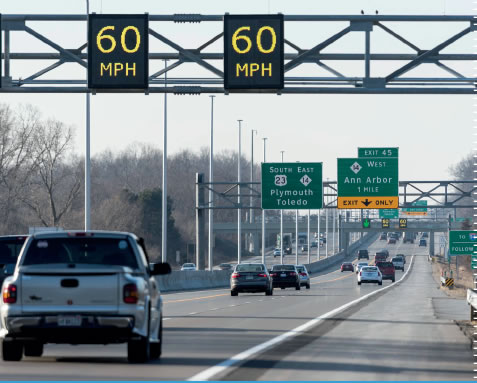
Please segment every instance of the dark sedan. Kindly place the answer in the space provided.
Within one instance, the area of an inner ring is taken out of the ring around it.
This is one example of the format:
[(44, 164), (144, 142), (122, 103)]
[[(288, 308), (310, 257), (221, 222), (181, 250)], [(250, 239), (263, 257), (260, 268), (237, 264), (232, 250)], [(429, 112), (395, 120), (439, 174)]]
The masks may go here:
[(354, 267), (352, 263), (350, 262), (343, 262), (341, 266), (341, 272), (345, 271), (349, 271), (354, 272)]
[(13, 270), (17, 261), (18, 256), (23, 245), (27, 237), (26, 235), (18, 235), (14, 236), (0, 236), (0, 289), (3, 282), (6, 277), (13, 274)]
[(230, 281), (231, 291), (231, 296), (237, 296), (241, 292), (251, 292), (249, 293), (263, 292), (267, 295), (272, 295), (273, 293), (272, 280), (264, 264), (252, 263), (241, 263), (236, 266), (234, 271), (231, 275)]
[(283, 289), (287, 287), (295, 287), (296, 290), (300, 290), (300, 277), (295, 265), (273, 265), (271, 272), (271, 275), (273, 284), (273, 288), (278, 287)]

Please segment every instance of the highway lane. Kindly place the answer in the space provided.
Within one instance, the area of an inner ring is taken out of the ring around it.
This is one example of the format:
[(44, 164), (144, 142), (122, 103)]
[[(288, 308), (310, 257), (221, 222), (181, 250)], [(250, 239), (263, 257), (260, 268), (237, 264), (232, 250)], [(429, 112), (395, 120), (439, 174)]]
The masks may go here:
[[(377, 381), (392, 380), (425, 380), (429, 381), (442, 380), (452, 381), (473, 379), (473, 360), (468, 340), (451, 320), (437, 319), (433, 306), (433, 299), (441, 299), (446, 297), (444, 293), (436, 288), (431, 275), (429, 265), (425, 257), (415, 257), (415, 265), (407, 281), (350, 316), (342, 316), (344, 320), (325, 333), (314, 332), (315, 340), (293, 350), (286, 350), (286, 345), (281, 346), (282, 352), (266, 353), (257, 358), (253, 367), (245, 367), (228, 376), (227, 379), (233, 379), (240, 372), (240, 378), (246, 380), (307, 380), (311, 379), (330, 380), (373, 380)], [(260, 364), (266, 367), (260, 369)]]
[[(20, 363), (0, 363), (0, 375), (6, 379), (154, 379), (166, 380), (186, 379), (242, 351), (271, 339), (337, 307), (378, 288), (377, 284), (357, 287), (355, 273), (341, 273), (336, 270), (313, 279), (314, 284), (310, 290), (284, 290), (276, 289), (273, 297), (267, 297), (261, 294), (242, 294), (237, 297), (231, 297), (228, 289), (181, 293), (164, 295), (165, 316), (164, 329), (164, 352), (162, 360), (144, 365), (128, 365), (126, 359), (126, 345), (87, 346), (47, 345), (44, 358), (26, 358)], [(389, 245), (392, 254), (400, 251), (410, 254), (419, 249), (412, 245), (403, 245), (401, 241), (398, 245)], [(378, 241), (369, 248), (371, 253), (386, 246)], [(385, 281), (383, 285), (389, 285), (390, 281)]]

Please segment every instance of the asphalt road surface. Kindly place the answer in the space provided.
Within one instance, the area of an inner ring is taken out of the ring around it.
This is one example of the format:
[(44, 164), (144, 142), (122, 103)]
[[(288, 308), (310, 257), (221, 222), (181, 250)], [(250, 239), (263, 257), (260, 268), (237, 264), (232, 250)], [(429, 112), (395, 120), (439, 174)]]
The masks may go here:
[[(27, 357), (20, 362), (0, 362), (0, 378), (7, 380), (143, 380), (180, 380), (206, 378), (213, 380), (369, 380), (472, 380), (473, 359), (468, 341), (450, 319), (438, 319), (433, 313), (432, 298), (440, 294), (430, 276), (430, 268), (425, 255), (428, 249), (409, 244), (386, 245), (383, 241), (378, 241), (369, 247), (370, 253), (387, 247), (392, 255), (401, 252), (407, 255), (406, 273), (411, 263), (411, 254), (418, 254), (407, 278), (400, 284), (374, 296), (338, 315), (339, 319), (314, 320), (367, 294), (390, 285), (391, 281), (384, 281), (382, 286), (371, 284), (357, 286), (355, 273), (333, 270), (312, 279), (311, 290), (275, 289), (274, 296), (268, 297), (263, 294), (243, 294), (231, 298), (229, 289), (164, 294), (164, 349), (161, 361), (138, 365), (127, 364), (125, 345), (92, 346), (46, 345), (44, 357), (38, 358)], [(298, 336), (268, 349), (261, 346), (265, 342), (277, 343), (277, 338), (313, 320), (318, 323)], [(404, 272), (398, 270), (395, 278), (400, 279)], [(246, 359), (242, 360), (242, 356), (251, 356), (252, 363)]]

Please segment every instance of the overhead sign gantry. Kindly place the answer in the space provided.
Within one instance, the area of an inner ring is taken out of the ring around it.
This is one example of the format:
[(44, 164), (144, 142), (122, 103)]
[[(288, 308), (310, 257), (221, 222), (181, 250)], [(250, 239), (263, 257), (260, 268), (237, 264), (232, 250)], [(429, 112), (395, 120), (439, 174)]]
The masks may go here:
[[(452, 49), (454, 44), (477, 29), (477, 24), (473, 16), (407, 15), (212, 15), (190, 14), (158, 15), (89, 15), (91, 28), (88, 41), (78, 46), (63, 46), (40, 32), (46, 22), (46, 29), (54, 29), (59, 32), (71, 22), (87, 22), (88, 15), (21, 14), (9, 15), (2, 14), (0, 27), (4, 35), (1, 58), (3, 69), (0, 92), (19, 93), (82, 93), (99, 91), (192, 94), (242, 92), (266, 92), (282, 94), (317, 94), (321, 93), (382, 94), (474, 94), (476, 78), (471, 71), (458, 70), (451, 65), (457, 62), (471, 62), (477, 59), (477, 54), (461, 51), (461, 45)], [(199, 47), (184, 47), (165, 32), (164, 23), (198, 23), (196, 36), (200, 36), (200, 23), (211, 23), (217, 25), (214, 35), (207, 36), (213, 28), (205, 28), (204, 41)], [(371, 49), (376, 29), (401, 43), (390, 52), (374, 53)], [(20, 39), (10, 40), (12, 31), (27, 34), (48, 48), (25, 52), (14, 47)], [(89, 69), (87, 75), (67, 78), (47, 75), (67, 63), (71, 63)], [(326, 49), (345, 36), (354, 39), (363, 37), (362, 52)], [(435, 34), (433, 28), (439, 28), (440, 37), (450, 24), (449, 33), (436, 45), (426, 46), (411, 40), (419, 40), (422, 33)], [(298, 34), (285, 35), (289, 23), (305, 23), (307, 32), (301, 41)], [(425, 71), (430, 75), (413, 75), (412, 71), (424, 64), (434, 65), (439, 71)], [(152, 60), (171, 60), (166, 68), (147, 72)], [(321, 35), (313, 31), (323, 31), (323, 24), (330, 33), (321, 40), (309, 42), (310, 37)], [(384, 63), (389, 63), (390, 71), (378, 74), (372, 71), (373, 62), (385, 69)], [(403, 37), (395, 28), (399, 22), (399, 31), (410, 25), (408, 37)], [(337, 62), (346, 62), (347, 74), (334, 67)], [(147, 52), (147, 38), (160, 42)], [(22, 66), (12, 71), (12, 62), (21, 60)], [(222, 48), (214, 50), (214, 43), (223, 38)], [(169, 86), (165, 86), (165, 73), (171, 74)], [(33, 61), (35, 65), (23, 65)]]

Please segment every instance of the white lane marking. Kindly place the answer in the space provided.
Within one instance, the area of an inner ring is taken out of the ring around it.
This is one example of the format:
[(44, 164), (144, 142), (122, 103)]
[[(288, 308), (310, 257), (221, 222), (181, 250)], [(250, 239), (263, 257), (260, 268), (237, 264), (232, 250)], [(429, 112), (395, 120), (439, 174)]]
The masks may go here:
[(234, 307), (238, 305), (235, 304), (231, 304), (233, 305), (229, 305), (228, 307)]
[(173, 318), (163, 318), (163, 321), (169, 320)]
[(252, 302), (245, 302), (245, 304), (250, 304)]
[(195, 315), (199, 313), (197, 312), (193, 312), (188, 314), (186, 315)]
[[(295, 328), (265, 342), (255, 346), (236, 355), (187, 379), (187, 381), (205, 381), (210, 379), (223, 372), (227, 369), (255, 355), (273, 347), (287, 340), (303, 333), (324, 320), (333, 316), (361, 302), (382, 291), (397, 285), (401, 283), (411, 268), (411, 266), (408, 269), (398, 281), (385, 287), (378, 289), (359, 298), (313, 319)], [(414, 259), (414, 255), (411, 260), (410, 266), (412, 265)]]

